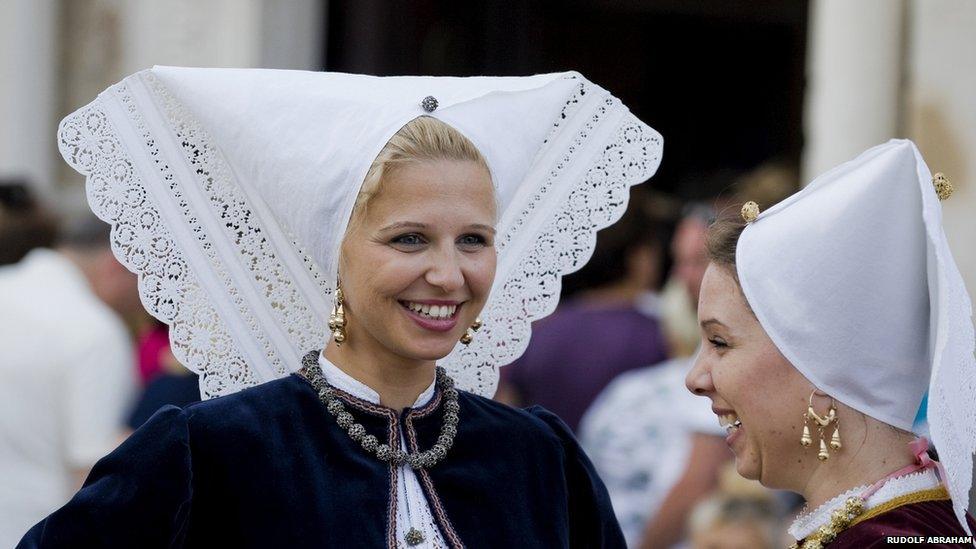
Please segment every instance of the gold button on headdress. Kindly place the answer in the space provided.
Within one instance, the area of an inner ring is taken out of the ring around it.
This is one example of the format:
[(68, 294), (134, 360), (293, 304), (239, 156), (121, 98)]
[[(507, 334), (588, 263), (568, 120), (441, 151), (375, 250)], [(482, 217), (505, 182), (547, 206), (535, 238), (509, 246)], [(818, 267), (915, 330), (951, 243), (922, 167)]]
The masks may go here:
[(940, 200), (943, 201), (947, 199), (952, 195), (954, 188), (950, 181), (943, 173), (939, 172), (933, 176), (933, 182), (937, 194)]
[(750, 223), (756, 220), (760, 212), (759, 205), (753, 201), (749, 201), (742, 205), (741, 214), (743, 219), (746, 223)]

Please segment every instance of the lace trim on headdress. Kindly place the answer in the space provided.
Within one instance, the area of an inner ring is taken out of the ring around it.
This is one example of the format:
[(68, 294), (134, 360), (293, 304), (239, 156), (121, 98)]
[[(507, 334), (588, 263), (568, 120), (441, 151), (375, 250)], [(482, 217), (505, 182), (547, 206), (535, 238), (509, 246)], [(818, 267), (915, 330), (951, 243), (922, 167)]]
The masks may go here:
[(928, 236), (930, 257), (935, 258), (935, 271), (930, 264), (929, 285), (937, 284), (938, 295), (930, 294), (930, 300), (934, 301), (932, 326), (937, 337), (933, 344), (933, 360), (927, 411), (930, 433), (941, 462), (947, 473), (947, 478), (943, 480), (950, 494), (957, 519), (966, 533), (971, 534), (966, 517), (973, 477), (973, 457), (976, 452), (976, 334), (974, 329), (972, 303), (961, 275), (954, 260), (942, 227), (942, 208), (933, 186), (931, 174), (916, 150), (916, 160), (923, 205), (923, 218)]
[[(933, 489), (942, 485), (933, 470), (925, 470), (891, 479), (866, 500), (864, 508), (865, 513), (890, 501), (910, 493)], [(831, 514), (834, 510), (842, 507), (847, 498), (857, 496), (862, 493), (869, 487), (865, 484), (851, 489), (831, 499), (819, 506), (813, 511), (799, 515), (790, 526), (788, 532), (794, 539), (799, 540), (807, 538), (815, 532), (822, 526), (830, 522)]]
[[(205, 130), (149, 71), (144, 71), (111, 88), (89, 105), (61, 121), (58, 147), (68, 163), (85, 176), (89, 202), (95, 214), (112, 225), (112, 248), (122, 264), (139, 275), (140, 296), (147, 311), (171, 326), (170, 337), (175, 358), (201, 376), (201, 394), (208, 399), (282, 376), (299, 367), (301, 354), (324, 343), (332, 290), (330, 282), (243, 181), (239, 181)], [(635, 118), (612, 95), (574, 75), (580, 85), (559, 116), (534, 166), (532, 177), (545, 177), (545, 183), (519, 199), (520, 213), (506, 216), (498, 230), (499, 276), (482, 316), (486, 324), (469, 347), (458, 346), (443, 362), (460, 388), (490, 397), (496, 389), (499, 365), (508, 364), (523, 353), (530, 336), (531, 322), (552, 312), (558, 301), (562, 276), (580, 268), (592, 254), (596, 232), (617, 220), (626, 208), (629, 187), (651, 177), (660, 162), (661, 136)], [(126, 150), (136, 143), (142, 150)]]
[[(501, 284), (496, 283), (489, 304), (482, 315), (484, 326), (470, 346), (460, 346), (442, 362), (458, 383), (484, 395), (493, 395), (498, 381), (497, 366), (511, 363), (523, 353), (531, 335), (531, 323), (551, 313), (558, 303), (562, 276), (578, 270), (590, 259), (595, 243), (595, 233), (619, 219), (626, 208), (630, 187), (649, 178), (660, 163), (661, 137), (627, 112), (614, 97), (581, 81), (576, 93), (569, 99), (546, 142), (559, 153), (549, 166), (546, 182), (523, 201), (524, 205), (508, 226), (502, 227), (502, 237), (496, 240), (500, 261), (519, 258)], [(597, 132), (607, 132), (608, 118), (616, 121), (610, 129), (612, 137), (580, 173), (578, 156), (586, 150), (585, 145)], [(566, 128), (584, 109), (588, 116), (571, 135), (571, 140), (555, 141), (557, 130)], [(553, 213), (542, 227), (525, 227), (537, 219), (533, 214), (541, 208), (553, 208), (553, 199), (558, 200)], [(510, 250), (515, 234), (528, 245), (520, 250)], [(526, 238), (521, 231), (536, 230), (536, 238)]]
[[(198, 125), (148, 72), (141, 73), (145, 80), (128, 79), (108, 91), (119, 103), (99, 99), (64, 120), (59, 131), (59, 148), (70, 165), (86, 176), (88, 200), (95, 214), (112, 225), (111, 245), (120, 261), (139, 276), (141, 302), (151, 314), (170, 325), (170, 341), (175, 358), (201, 376), (201, 392), (205, 398), (233, 392), (288, 373), (294, 360), (282, 361), (280, 344), (274, 345), (266, 318), (273, 318), (299, 344), (310, 349), (324, 340), (323, 322), (316, 321), (284, 270), (283, 263), (239, 187), (233, 184), (229, 167)], [(139, 155), (130, 155), (123, 144), (119, 128), (136, 133), (152, 165), (138, 165)], [(166, 116), (172, 136), (154, 135), (148, 128), (143, 114)], [(144, 82), (161, 104), (157, 112), (145, 91), (137, 97), (130, 85)], [(232, 322), (245, 327), (249, 337), (237, 336), (227, 325)], [(320, 280), (310, 260), (304, 267), (313, 280)], [(179, 143), (181, 150), (165, 149), (166, 142)], [(199, 276), (210, 278), (205, 291)], [(224, 291), (220, 296), (211, 290), (218, 285)], [(148, 175), (152, 184), (147, 186), (141, 174)], [(260, 299), (245, 292), (260, 292)]]

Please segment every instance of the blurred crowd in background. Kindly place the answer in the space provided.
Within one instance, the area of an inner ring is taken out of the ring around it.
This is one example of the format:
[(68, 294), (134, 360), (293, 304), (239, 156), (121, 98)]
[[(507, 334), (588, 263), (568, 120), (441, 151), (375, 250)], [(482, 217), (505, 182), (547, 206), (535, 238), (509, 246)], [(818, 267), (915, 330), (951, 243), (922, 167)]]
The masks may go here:
[[(934, 168), (951, 175), (958, 194), (944, 206), (946, 231), (971, 290), (976, 279), (976, 216), (972, 216), (976, 110), (970, 91), (976, 86), (976, 5), (959, 0), (837, 0), (728, 2), (487, 0), (483, 2), (271, 0), (0, 0), (1, 70), (0, 127), (0, 546), (11, 546), (30, 525), (68, 500), (92, 465), (163, 404), (185, 405), (199, 399), (196, 375), (182, 367), (170, 351), (166, 328), (141, 308), (136, 278), (113, 259), (107, 225), (85, 213), (84, 186), (56, 157), (56, 121), (132, 71), (156, 64), (288, 68), (388, 74), (501, 75), (576, 70), (616, 94), (665, 137), (664, 161), (657, 177), (634, 190), (624, 219), (599, 234), (593, 258), (583, 269), (565, 278), (560, 308), (535, 325), (529, 347), (517, 362), (503, 368), (497, 399), (517, 406), (543, 405), (563, 418), (579, 438), (606, 484), (627, 540), (632, 547), (761, 548), (786, 544), (785, 527), (801, 502), (738, 477), (708, 399), (692, 397), (683, 380), (700, 342), (695, 308), (706, 261), (705, 237), (708, 224), (753, 199), (764, 209), (799, 189), (813, 175), (893, 136), (914, 138)], [(924, 403), (916, 429), (924, 432)]]
[(710, 401), (690, 394), (684, 380), (701, 340), (696, 313), (698, 292), (707, 266), (706, 239), (708, 227), (718, 216), (736, 214), (746, 196), (768, 206), (791, 194), (798, 186), (796, 172), (788, 167), (770, 164), (742, 174), (725, 170), (712, 176), (725, 179), (726, 193), (707, 202), (672, 203), (669, 198), (635, 187), (627, 212), (618, 223), (599, 233), (593, 258), (583, 269), (565, 278), (559, 309), (534, 325), (532, 339), (523, 357), (503, 369), (496, 399), (517, 406), (539, 404), (558, 414), (574, 430), (608, 488), (616, 514), (629, 545), (636, 547), (670, 547), (691, 542), (692, 547), (774, 547), (784, 541), (785, 519), (794, 512), (797, 501), (785, 494), (774, 494), (733, 474), (731, 455), (724, 441), (726, 434), (711, 410)]

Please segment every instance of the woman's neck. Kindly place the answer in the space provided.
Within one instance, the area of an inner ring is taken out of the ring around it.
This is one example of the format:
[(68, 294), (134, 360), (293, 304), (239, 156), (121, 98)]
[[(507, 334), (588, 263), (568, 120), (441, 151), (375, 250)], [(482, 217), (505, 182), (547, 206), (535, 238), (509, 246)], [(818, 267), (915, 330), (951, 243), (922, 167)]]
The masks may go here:
[(871, 485), (898, 470), (915, 462), (908, 444), (911, 440), (910, 436), (892, 430), (887, 426), (883, 426), (864, 438), (865, 442), (860, 448), (853, 449), (853, 445), (832, 455), (829, 460), (817, 463), (805, 484), (799, 491), (806, 501), (808, 508), (815, 509), (835, 497), (856, 487)]
[(429, 361), (404, 359), (385, 350), (379, 351), (348, 341), (340, 347), (330, 340), (324, 352), (325, 358), (345, 373), (374, 390), (379, 396), (381, 405), (398, 410), (412, 407), (421, 393), (429, 387), (435, 376), (435, 362)]

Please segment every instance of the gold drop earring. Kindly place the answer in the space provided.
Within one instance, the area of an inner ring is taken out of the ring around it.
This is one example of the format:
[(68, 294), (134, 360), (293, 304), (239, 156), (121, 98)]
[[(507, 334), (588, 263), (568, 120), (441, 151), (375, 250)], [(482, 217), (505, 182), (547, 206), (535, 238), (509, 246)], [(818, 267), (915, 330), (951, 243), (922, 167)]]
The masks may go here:
[(333, 309), (328, 324), (329, 328), (332, 333), (332, 337), (338, 347), (345, 341), (346, 337), (345, 329), (346, 323), (343, 306), (343, 293), (337, 280)]
[(808, 424), (809, 421), (813, 421), (818, 430), (820, 442), (819, 446), (818, 459), (825, 462), (830, 456), (824, 436), (827, 428), (834, 422), (834, 430), (829, 443), (830, 448), (836, 451), (841, 449), (842, 445), (839, 432), (839, 420), (837, 417), (835, 403), (831, 397), (831, 403), (827, 413), (823, 416), (818, 415), (813, 407), (812, 399), (817, 390), (814, 390), (809, 397), (807, 410), (803, 417), (804, 424), (800, 442), (801, 446), (808, 447), (813, 443)]
[(475, 320), (466, 332), (462, 336), (460, 339), (460, 342), (465, 345), (470, 344), (473, 340), (474, 336), (474, 332), (476, 332), (481, 328), (483, 324), (481, 318), (476, 318)]

